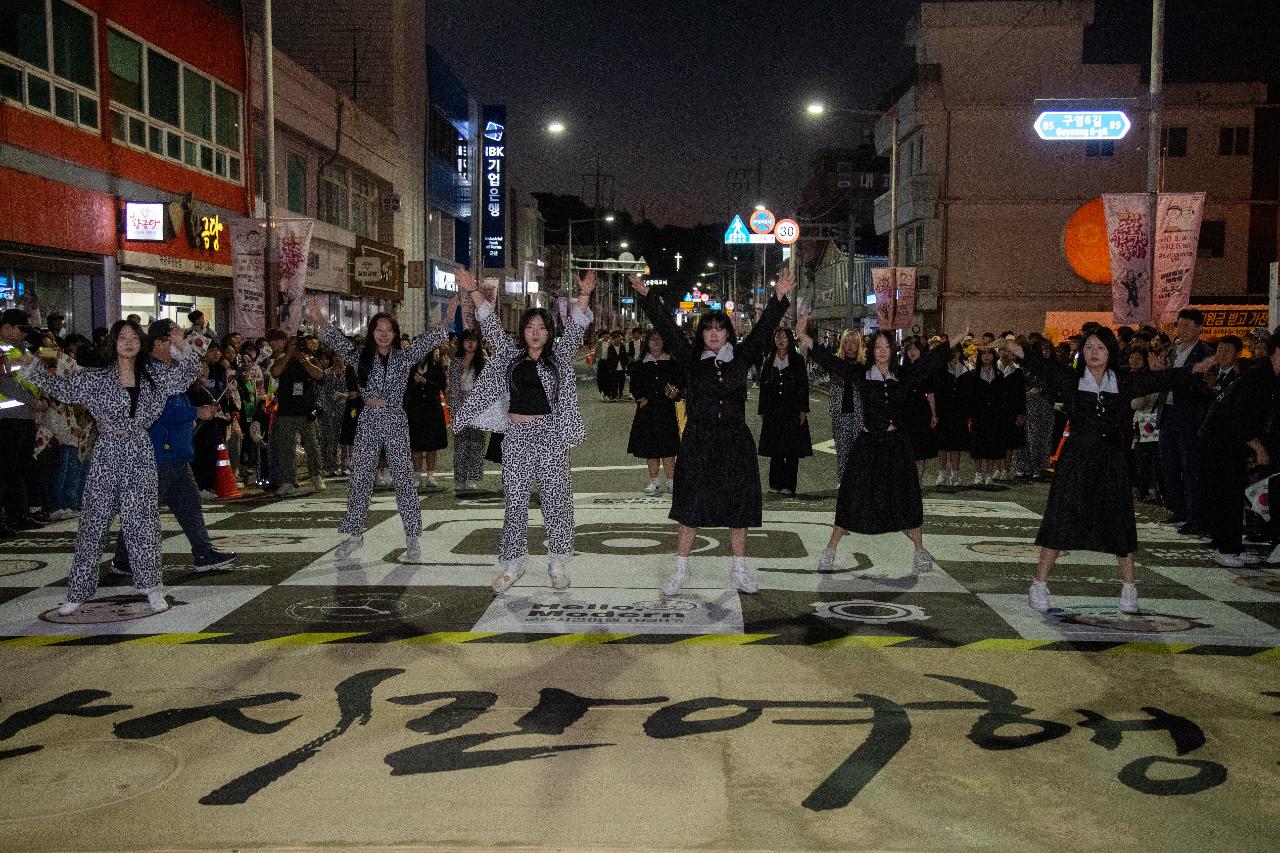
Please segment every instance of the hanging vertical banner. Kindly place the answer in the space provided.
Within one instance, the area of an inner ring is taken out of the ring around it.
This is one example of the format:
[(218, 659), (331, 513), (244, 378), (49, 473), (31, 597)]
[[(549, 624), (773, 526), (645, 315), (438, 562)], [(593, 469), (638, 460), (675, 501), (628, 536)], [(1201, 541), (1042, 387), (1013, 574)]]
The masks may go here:
[(1158, 196), (1157, 204), (1154, 255), (1153, 301), (1153, 315), (1160, 325), (1175, 323), (1178, 313), (1190, 303), (1193, 274), (1196, 260), (1205, 193), (1163, 193)]
[(878, 267), (871, 270), (871, 274), (874, 292), (878, 327), (882, 329), (892, 329), (895, 318), (894, 304), (896, 282), (893, 268), (885, 267)]
[(505, 157), (506, 139), (505, 135), (506, 109), (501, 105), (483, 106), (481, 122), (482, 126), (481, 147), (483, 175), (482, 192), (482, 258), (484, 267), (500, 269), (506, 267), (506, 202)]
[(233, 299), (232, 318), (230, 331), (237, 332), (248, 338), (255, 339), (265, 336), (265, 306), (264, 267), (265, 230), (263, 221), (249, 218), (234, 218), (229, 221), (232, 257), (232, 283)]
[(894, 315), (893, 328), (909, 331), (912, 327), (915, 312), (917, 279), (917, 269), (910, 267), (893, 267), (896, 286), (894, 304)]
[(1150, 321), (1152, 316), (1151, 260), (1152, 244), (1152, 229), (1149, 196), (1144, 193), (1108, 194), (1103, 196), (1113, 293), (1113, 321), (1120, 324), (1142, 323)]
[(273, 254), (278, 263), (279, 287), (281, 312), (285, 318), (281, 326), (290, 334), (296, 333), (301, 324), (308, 258), (314, 220), (309, 218), (276, 220), (274, 232), (276, 244)]

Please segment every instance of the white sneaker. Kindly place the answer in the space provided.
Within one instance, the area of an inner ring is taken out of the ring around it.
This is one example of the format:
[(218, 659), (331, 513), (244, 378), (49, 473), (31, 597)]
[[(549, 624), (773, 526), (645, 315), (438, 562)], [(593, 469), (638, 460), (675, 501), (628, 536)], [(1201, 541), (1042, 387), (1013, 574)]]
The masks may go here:
[(984, 475), (984, 480), (983, 485), (990, 486), (994, 483), (993, 479), (993, 475), (989, 474)]
[(1233, 554), (1216, 551), (1213, 552), (1214, 561), (1220, 566), (1234, 568), (1240, 568), (1249, 564), (1243, 559), (1241, 554)]
[(932, 569), (934, 562), (932, 555), (925, 549), (915, 550), (912, 569), (914, 573), (928, 572)]
[(69, 616), (75, 613), (80, 607), (82, 603), (67, 601), (58, 608), (58, 614), (61, 616)]
[(400, 558), (401, 563), (422, 563), (422, 558), (419, 537), (415, 536), (408, 536), (406, 539), (406, 547)]
[(151, 610), (156, 613), (164, 612), (169, 609), (170, 605), (163, 590), (159, 589), (154, 589), (146, 593)]
[(680, 593), (681, 589), (688, 579), (690, 574), (687, 558), (677, 557), (677, 565), (676, 569), (664, 584), (661, 589), (663, 594), (670, 597), (674, 597)]
[(835, 550), (826, 547), (821, 554), (817, 566), (818, 573), (830, 573), (834, 570), (836, 554)]
[(646, 496), (655, 497), (662, 493), (662, 488), (660, 480), (654, 479), (643, 489), (643, 492)]
[(1246, 551), (1241, 551), (1237, 556), (1245, 565), (1256, 565), (1263, 562), (1263, 558), (1259, 555), (1255, 553)]
[(984, 485), (984, 478), (982, 473), (978, 472), (974, 475), (973, 486), (980, 486)]
[(277, 497), (286, 497), (294, 495), (298, 492), (297, 486), (291, 483), (286, 483), (276, 490), (275, 495)]
[(735, 563), (731, 571), (731, 579), (735, 587), (742, 592), (748, 594), (756, 594), (759, 590), (759, 586), (750, 576), (745, 563), (741, 564)]
[(934, 486), (939, 487), (949, 485), (949, 479), (948, 472), (939, 470)]
[(566, 570), (567, 562), (567, 558), (554, 556), (550, 559), (548, 571), (551, 581), (552, 588), (557, 592), (567, 590), (570, 586), (570, 578)]
[(664, 490), (669, 496), (674, 494), (674, 480), (668, 480), (665, 483)]
[(342, 561), (348, 560), (363, 546), (363, 538), (361, 534), (350, 535), (338, 546), (335, 556), (337, 560)]
[(203, 501), (209, 502), (218, 500), (216, 493), (206, 489), (200, 491), (200, 496)]
[(69, 520), (76, 518), (78, 514), (71, 510), (67, 509), (60, 509), (51, 513), (50, 518), (54, 522)]
[(312, 489), (317, 492), (327, 491), (327, 485), (321, 476), (311, 480)]
[(1122, 587), (1120, 598), (1120, 609), (1122, 613), (1129, 614), (1135, 614), (1139, 612), (1137, 591), (1135, 585), (1130, 583), (1124, 583)]
[(1041, 581), (1033, 581), (1030, 587), (1028, 597), (1029, 603), (1036, 611), (1044, 612), (1050, 609), (1049, 593), (1047, 582)]
[(499, 563), (503, 568), (503, 572), (493, 581), (492, 586), (495, 594), (500, 594), (508, 590), (525, 572), (525, 559), (519, 559), (506, 564)]

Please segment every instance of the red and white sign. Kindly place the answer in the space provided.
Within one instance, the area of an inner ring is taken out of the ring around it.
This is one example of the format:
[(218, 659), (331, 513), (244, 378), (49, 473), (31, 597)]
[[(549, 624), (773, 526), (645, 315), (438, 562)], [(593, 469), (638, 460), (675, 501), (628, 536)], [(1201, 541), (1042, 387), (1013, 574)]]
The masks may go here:
[(132, 241), (164, 242), (165, 238), (164, 233), (165, 204), (158, 203), (126, 202), (126, 239)]
[(760, 234), (766, 234), (773, 230), (775, 223), (775, 216), (769, 210), (757, 210), (750, 216), (750, 226), (755, 233)]
[(797, 241), (800, 235), (800, 231), (798, 223), (794, 220), (790, 219), (782, 219), (775, 224), (774, 229), (774, 235), (778, 243), (785, 245), (791, 245)]
[(1157, 323), (1167, 325), (1176, 322), (1177, 313), (1189, 305), (1205, 195), (1200, 192), (1171, 194), (1161, 193), (1158, 197), (1155, 219), (1152, 312)]

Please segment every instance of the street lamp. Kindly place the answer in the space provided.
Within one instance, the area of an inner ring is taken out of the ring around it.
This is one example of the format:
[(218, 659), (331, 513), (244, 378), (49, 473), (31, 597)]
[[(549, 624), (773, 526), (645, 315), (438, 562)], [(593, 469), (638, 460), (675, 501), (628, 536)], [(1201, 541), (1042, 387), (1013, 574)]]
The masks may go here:
[(757, 203), (753, 208), (757, 211), (762, 211), (767, 210), (766, 204), (762, 203)]
[(620, 248), (624, 250), (628, 249), (629, 247), (629, 242), (624, 240), (620, 242)]
[(821, 102), (814, 101), (809, 103), (806, 108), (808, 113), (815, 116), (819, 116), (824, 114), (826, 109), (825, 105)]
[(562, 121), (554, 120), (547, 125), (547, 130), (550, 134), (557, 135), (563, 134), (567, 128)]
[(710, 260), (705, 264), (709, 268), (713, 268), (716, 266), (715, 261), (711, 260)]

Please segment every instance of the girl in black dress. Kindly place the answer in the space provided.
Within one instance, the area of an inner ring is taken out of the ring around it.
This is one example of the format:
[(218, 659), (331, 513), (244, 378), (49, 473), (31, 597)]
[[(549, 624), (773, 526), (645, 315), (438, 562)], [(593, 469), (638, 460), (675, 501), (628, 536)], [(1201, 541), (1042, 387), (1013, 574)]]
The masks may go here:
[(989, 486), (993, 484), (993, 475), (998, 461), (1003, 460), (1007, 443), (1005, 378), (996, 363), (996, 350), (991, 347), (979, 347), (975, 368), (957, 381), (957, 388), (970, 427), (969, 450), (976, 467), (974, 486)]
[[(923, 478), (926, 462), (938, 456), (937, 436), (935, 430), (937, 425), (936, 400), (933, 382), (929, 381), (920, 385), (909, 400), (907, 422), (905, 426), (911, 444), (918, 475)], [(927, 349), (924, 341), (917, 337), (911, 337), (904, 342), (903, 366), (913, 364), (919, 360)]]
[(1174, 370), (1167, 369), (1164, 359), (1156, 353), (1148, 354), (1149, 371), (1133, 373), (1121, 366), (1118, 343), (1111, 330), (1103, 327), (1086, 336), (1076, 367), (1045, 361), (1037, 350), (1011, 341), (1005, 344), (1030, 372), (1040, 375), (1063, 402), (1072, 428), (1060, 455), (1036, 543), (1041, 548), (1036, 578), (1029, 590), (1029, 605), (1042, 612), (1050, 609), (1047, 579), (1062, 550), (1096, 551), (1116, 555), (1123, 582), (1119, 607), (1123, 613), (1138, 613), (1133, 554), (1137, 546), (1136, 524), (1126, 456), (1132, 421), (1132, 401), (1135, 397), (1168, 390), (1181, 372), (1204, 374), (1213, 365), (1214, 357)]
[(630, 366), (631, 390), (637, 405), (630, 432), (627, 453), (647, 461), (651, 481), (643, 493), (651, 497), (661, 495), (664, 489), (662, 474), (666, 477), (666, 491), (672, 492), (675, 462), (680, 440), (675, 404), (680, 397), (684, 381), (681, 366), (667, 351), (661, 332), (655, 329), (648, 332), (642, 347), (643, 356)]
[(759, 362), (789, 304), (787, 297), (796, 284), (790, 272), (781, 273), (774, 293), (748, 337), (738, 343), (730, 318), (719, 310), (702, 315), (695, 334), (697, 344), (690, 347), (663, 304), (638, 275), (631, 275), (630, 283), (639, 296), (637, 302), (686, 368), (686, 422), (675, 469), (676, 485), (669, 517), (678, 523), (676, 569), (661, 589), (668, 596), (677, 595), (689, 576), (688, 559), (698, 527), (729, 527), (733, 560), (731, 582), (740, 591), (752, 595), (760, 589), (748, 572), (746, 561), (746, 529), (762, 525), (762, 500), (755, 442), (745, 420), (748, 368)]
[(436, 479), (437, 453), (448, 446), (447, 430), (441, 398), (446, 388), (446, 374), (437, 352), (433, 350), (411, 370), (403, 404), (408, 418), (410, 447), (414, 469), (419, 475), (419, 489), (435, 489), (439, 486)]
[(969, 449), (968, 421), (959, 392), (959, 381), (968, 371), (961, 346), (951, 347), (946, 370), (936, 376), (933, 383), (937, 421), (936, 434), (939, 451), (937, 486), (954, 488), (960, 486), (959, 470), (961, 453)]
[(831, 375), (843, 378), (846, 407), (856, 392), (862, 401), (864, 429), (852, 448), (849, 465), (840, 486), (831, 538), (819, 561), (819, 573), (833, 572), (837, 546), (847, 532), (870, 534), (905, 532), (915, 545), (912, 573), (929, 569), (934, 561), (922, 543), (923, 503), (912, 449), (905, 428), (912, 396), (946, 366), (950, 348), (938, 346), (914, 362), (893, 370), (896, 355), (893, 332), (879, 329), (870, 340), (870, 368), (864, 369), (815, 348), (803, 332), (808, 315), (801, 315), (796, 328), (816, 359)]
[(1007, 482), (1013, 479), (1014, 458), (1017, 451), (1026, 446), (1027, 385), (1025, 372), (1014, 362), (1011, 352), (1002, 348), (998, 356), (997, 368), (1004, 376), (1005, 409), (1004, 416), (1005, 438), (1005, 455), (993, 475), (993, 480)]
[(794, 333), (789, 329), (777, 329), (773, 336), (774, 347), (764, 358), (761, 366), (759, 414), (762, 418), (758, 455), (770, 458), (769, 486), (770, 492), (796, 492), (799, 459), (813, 455), (808, 420), (809, 390), (806, 361), (796, 349)]

